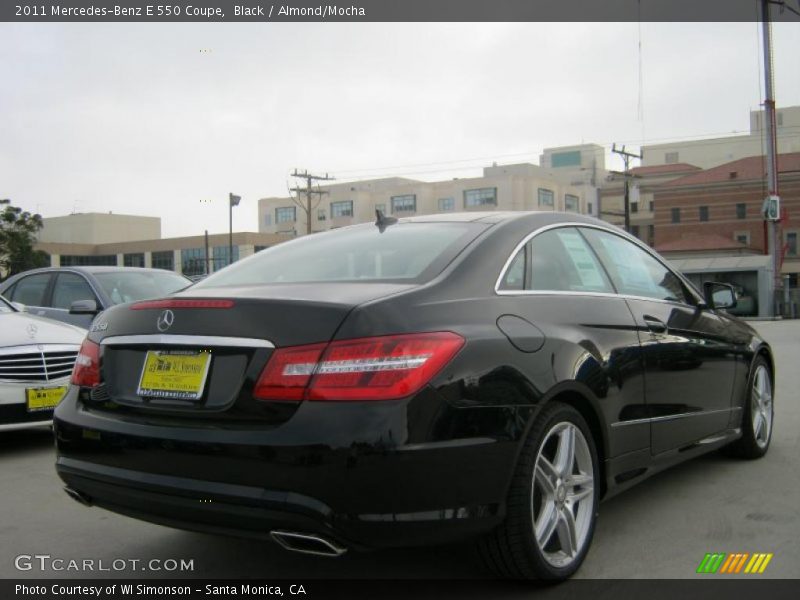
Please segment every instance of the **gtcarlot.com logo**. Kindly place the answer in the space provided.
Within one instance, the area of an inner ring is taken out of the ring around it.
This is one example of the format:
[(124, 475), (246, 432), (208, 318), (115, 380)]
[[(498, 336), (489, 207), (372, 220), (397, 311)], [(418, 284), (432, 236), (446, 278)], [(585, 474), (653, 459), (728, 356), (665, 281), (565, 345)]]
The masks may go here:
[(706, 553), (696, 572), (702, 574), (759, 574), (764, 573), (769, 563), (773, 557), (773, 553)]

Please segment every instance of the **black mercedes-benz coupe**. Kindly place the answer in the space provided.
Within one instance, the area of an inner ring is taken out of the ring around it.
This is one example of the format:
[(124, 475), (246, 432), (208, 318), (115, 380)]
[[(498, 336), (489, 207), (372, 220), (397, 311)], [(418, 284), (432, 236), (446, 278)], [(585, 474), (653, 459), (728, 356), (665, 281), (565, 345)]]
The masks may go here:
[(488, 566), (505, 577), (563, 579), (576, 572), (589, 549), (600, 501), (670, 465), (722, 447), (747, 459), (762, 456), (768, 449), (772, 429), (774, 368), (770, 348), (751, 327), (725, 312), (736, 302), (731, 287), (710, 282), (702, 294), (648, 247), (613, 226), (588, 217), (563, 213), (476, 212), (400, 219), (378, 215), (377, 221), (293, 240), (262, 251), (171, 297), (111, 307), (96, 320), (81, 348), (68, 393), (55, 412), (58, 472), (73, 499), (141, 519), (186, 529), (270, 538), (293, 551), (335, 556), (351, 550), (476, 539)]

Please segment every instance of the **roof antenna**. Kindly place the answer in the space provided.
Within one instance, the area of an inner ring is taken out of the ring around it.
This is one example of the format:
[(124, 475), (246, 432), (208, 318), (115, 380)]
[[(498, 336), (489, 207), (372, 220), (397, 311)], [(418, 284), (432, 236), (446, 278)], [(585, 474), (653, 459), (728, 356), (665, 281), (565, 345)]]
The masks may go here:
[(387, 227), (394, 224), (398, 222), (398, 219), (394, 217), (387, 217), (380, 209), (376, 209), (376, 220), (375, 224), (379, 229), (380, 233), (383, 233)]

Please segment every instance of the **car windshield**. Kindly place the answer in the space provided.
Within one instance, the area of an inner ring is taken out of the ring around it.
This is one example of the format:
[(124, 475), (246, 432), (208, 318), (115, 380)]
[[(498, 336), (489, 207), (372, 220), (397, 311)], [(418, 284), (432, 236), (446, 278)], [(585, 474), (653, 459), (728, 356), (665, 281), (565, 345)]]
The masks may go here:
[(191, 282), (184, 277), (170, 271), (114, 271), (110, 272), (95, 273), (94, 276), (113, 303), (117, 304), (165, 296), (191, 285)]
[(382, 233), (376, 225), (350, 227), (306, 237), (277, 245), (220, 271), (197, 284), (198, 288), (274, 283), (297, 283), (343, 281), (421, 283), (434, 277), (473, 239), (485, 229), (486, 225), (474, 223), (433, 222), (429, 223), (404, 223), (389, 225)]

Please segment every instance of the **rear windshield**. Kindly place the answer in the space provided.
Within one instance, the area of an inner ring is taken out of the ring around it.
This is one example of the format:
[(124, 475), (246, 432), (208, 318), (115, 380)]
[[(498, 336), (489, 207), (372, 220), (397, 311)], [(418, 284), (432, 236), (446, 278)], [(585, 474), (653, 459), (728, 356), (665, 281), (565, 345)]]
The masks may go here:
[(473, 239), (487, 226), (475, 223), (399, 223), (386, 227), (382, 233), (376, 225), (355, 226), (308, 236), (274, 246), (222, 270), (197, 284), (196, 288), (275, 283), (293, 283), (347, 281), (361, 281), (422, 283), (434, 277)]
[(170, 271), (115, 271), (111, 272), (95, 273), (94, 276), (113, 303), (117, 304), (165, 296), (187, 287), (193, 283), (184, 277)]

